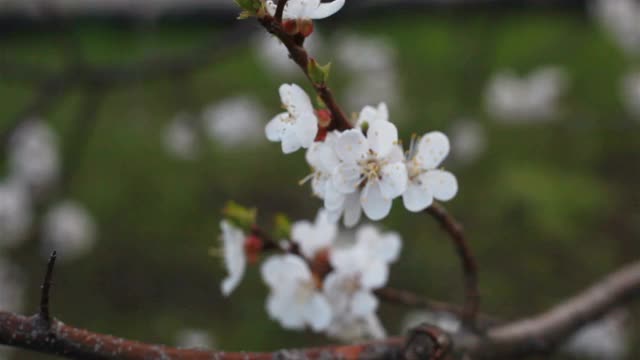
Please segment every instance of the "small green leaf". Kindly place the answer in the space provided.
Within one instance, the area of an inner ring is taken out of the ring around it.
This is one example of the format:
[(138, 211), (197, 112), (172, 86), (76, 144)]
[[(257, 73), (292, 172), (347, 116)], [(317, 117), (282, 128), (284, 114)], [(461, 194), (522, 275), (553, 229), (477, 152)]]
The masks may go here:
[(316, 84), (325, 84), (328, 78), (331, 66), (331, 63), (325, 64), (327, 65), (322, 66), (317, 63), (315, 59), (311, 58), (308, 63), (307, 69), (310, 77), (312, 81)]
[(274, 219), (274, 234), (276, 239), (286, 239), (290, 238), (291, 228), (291, 221), (286, 215), (282, 213), (277, 213)]
[(257, 214), (257, 208), (248, 208), (238, 204), (230, 200), (226, 205), (223, 211), (224, 216), (235, 225), (245, 230), (249, 230), (256, 222)]

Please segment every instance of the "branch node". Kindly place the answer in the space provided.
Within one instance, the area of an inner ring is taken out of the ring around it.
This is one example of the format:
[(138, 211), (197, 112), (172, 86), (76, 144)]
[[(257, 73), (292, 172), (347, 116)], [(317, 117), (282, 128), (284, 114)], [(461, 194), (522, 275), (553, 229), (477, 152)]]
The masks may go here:
[(53, 272), (57, 256), (57, 252), (54, 250), (51, 255), (48, 262), (47, 268), (43, 282), (41, 286), (41, 291), (40, 308), (38, 316), (43, 321), (48, 329), (51, 325), (51, 321), (49, 301), (49, 296), (52, 283)]
[(452, 345), (450, 338), (443, 330), (425, 323), (411, 330), (408, 335), (406, 344), (403, 352), (405, 360), (442, 360), (450, 353)]

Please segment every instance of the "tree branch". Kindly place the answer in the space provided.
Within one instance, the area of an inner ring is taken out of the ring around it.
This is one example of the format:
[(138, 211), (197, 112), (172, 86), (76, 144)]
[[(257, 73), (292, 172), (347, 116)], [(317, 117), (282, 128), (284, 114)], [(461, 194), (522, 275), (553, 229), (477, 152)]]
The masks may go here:
[(465, 296), (464, 311), (462, 315), (462, 319), (465, 325), (475, 328), (475, 322), (479, 307), (480, 299), (478, 287), (478, 281), (477, 264), (465, 236), (462, 225), (457, 222), (446, 210), (442, 205), (435, 203), (425, 210), (425, 211), (437, 220), (445, 231), (450, 235), (461, 263), (463, 270), (465, 289)]
[(67, 325), (52, 318), (50, 329), (43, 327), (40, 316), (25, 317), (6, 312), (0, 312), (0, 344), (76, 359), (99, 360), (143, 360), (147, 359), (190, 360), (220, 359), (224, 360), (249, 359), (255, 360), (278, 359), (419, 359), (425, 348), (431, 349), (429, 359), (441, 359), (450, 349), (455, 353), (467, 354), (475, 359), (514, 359), (550, 352), (584, 325), (596, 320), (612, 309), (630, 302), (640, 294), (640, 260), (606, 277), (600, 282), (548, 311), (533, 317), (491, 328), (484, 336), (470, 333), (448, 334), (432, 326), (423, 325), (413, 330), (407, 338), (398, 337), (362, 344), (301, 349), (259, 353), (236, 353), (174, 348), (143, 343), (92, 332)]
[(640, 295), (640, 261), (628, 265), (617, 271), (607, 276), (602, 280), (589, 288), (541, 314), (494, 328), (488, 331), (485, 338), (476, 338), (472, 343), (467, 345), (469, 351), (479, 358), (486, 359), (510, 359), (529, 355), (544, 354), (552, 351), (559, 345), (583, 326), (600, 318), (614, 308), (626, 304)]

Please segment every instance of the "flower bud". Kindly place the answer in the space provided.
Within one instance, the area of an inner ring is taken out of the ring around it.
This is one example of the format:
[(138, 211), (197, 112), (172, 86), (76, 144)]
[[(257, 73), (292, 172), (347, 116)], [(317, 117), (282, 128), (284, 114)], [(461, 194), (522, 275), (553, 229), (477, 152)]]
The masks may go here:
[(289, 35), (294, 35), (298, 34), (299, 30), (299, 25), (297, 21), (295, 20), (286, 20), (282, 23), (282, 27), (285, 32)]
[(298, 22), (298, 29), (300, 34), (305, 38), (309, 36), (313, 33), (314, 29), (314, 25), (312, 20), (310, 19), (299, 19)]

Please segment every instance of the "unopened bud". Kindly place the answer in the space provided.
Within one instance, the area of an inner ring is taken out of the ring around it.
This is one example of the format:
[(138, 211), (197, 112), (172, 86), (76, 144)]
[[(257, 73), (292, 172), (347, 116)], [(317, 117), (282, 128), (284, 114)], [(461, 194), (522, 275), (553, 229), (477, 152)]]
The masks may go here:
[(298, 34), (299, 30), (299, 25), (297, 21), (295, 20), (287, 20), (282, 23), (282, 27), (285, 32), (289, 35), (294, 35)]
[(316, 112), (318, 118), (318, 122), (320, 127), (328, 127), (330, 124), (332, 119), (332, 115), (330, 111), (327, 109), (317, 109)]
[(312, 34), (314, 30), (314, 25), (312, 20), (310, 19), (299, 19), (298, 22), (298, 30), (301, 35), (306, 38)]

